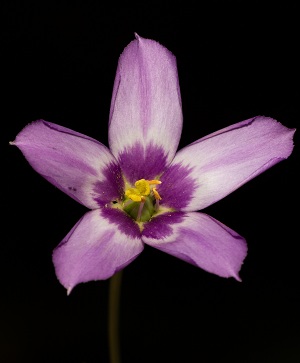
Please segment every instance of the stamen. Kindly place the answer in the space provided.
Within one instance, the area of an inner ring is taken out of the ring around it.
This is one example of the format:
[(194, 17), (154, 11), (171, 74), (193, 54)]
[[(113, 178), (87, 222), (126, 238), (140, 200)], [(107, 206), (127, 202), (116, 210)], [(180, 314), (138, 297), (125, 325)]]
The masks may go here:
[(161, 200), (162, 199), (159, 194), (156, 188), (154, 188), (152, 189), (155, 199), (157, 200)]
[(148, 183), (151, 184), (161, 184), (162, 182), (158, 180), (148, 180)]
[(156, 199), (155, 206), (155, 211), (157, 212), (159, 209), (159, 199)]
[(159, 200), (161, 200), (162, 199), (156, 189), (157, 188), (153, 188), (152, 190), (156, 201), (155, 204), (155, 210), (158, 211), (159, 209)]
[(140, 195), (142, 195), (146, 196), (150, 194), (150, 187), (148, 182), (144, 179), (141, 179), (135, 182), (135, 186)]
[(137, 221), (140, 221), (142, 212), (145, 202), (145, 199), (142, 195), (141, 200), (141, 202), (140, 203), (138, 212), (137, 217)]
[(135, 182), (134, 187), (130, 187), (125, 190), (125, 197), (123, 203), (123, 207), (125, 212), (138, 222), (150, 220), (153, 214), (159, 210), (159, 200), (162, 199), (158, 192), (156, 188), (157, 185), (161, 184), (161, 181), (156, 179), (152, 180), (140, 179)]
[(141, 200), (141, 196), (139, 190), (136, 188), (130, 188), (125, 191), (125, 196), (126, 196), (132, 200), (136, 202), (140, 202)]

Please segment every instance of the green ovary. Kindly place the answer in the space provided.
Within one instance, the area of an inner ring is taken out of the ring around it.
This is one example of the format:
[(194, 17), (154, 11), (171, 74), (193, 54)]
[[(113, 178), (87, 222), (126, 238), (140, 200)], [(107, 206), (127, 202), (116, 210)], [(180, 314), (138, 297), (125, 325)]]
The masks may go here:
[[(131, 201), (133, 202), (127, 204), (125, 203), (129, 201), (127, 200), (124, 204), (126, 205), (123, 208), (124, 211), (135, 220), (140, 222), (144, 222), (149, 221), (155, 212), (155, 202), (151, 196), (148, 197), (146, 197), (144, 202), (137, 202)], [(141, 208), (141, 203), (145, 203), (144, 204)]]

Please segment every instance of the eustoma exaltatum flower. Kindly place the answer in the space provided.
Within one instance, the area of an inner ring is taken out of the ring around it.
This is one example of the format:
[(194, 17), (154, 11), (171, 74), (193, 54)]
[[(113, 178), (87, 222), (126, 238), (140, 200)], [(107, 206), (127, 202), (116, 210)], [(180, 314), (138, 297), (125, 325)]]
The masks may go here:
[(259, 116), (232, 125), (198, 140), (176, 153), (182, 131), (182, 113), (180, 92), (175, 57), (164, 47), (152, 40), (137, 37), (125, 48), (119, 60), (112, 97), (109, 122), (109, 149), (94, 139), (61, 126), (42, 120), (35, 121), (24, 128), (12, 143), (18, 147), (35, 170), (60, 189), (90, 210), (78, 222), (53, 252), (53, 261), (58, 279), (69, 292), (78, 283), (109, 278), (117, 271), (125, 267), (141, 253), (145, 243), (220, 276), (239, 278), (238, 273), (247, 252), (246, 241), (234, 231), (208, 215), (196, 212), (218, 201), (245, 183), (291, 154), (293, 147), (292, 139), (294, 131), (267, 117)]

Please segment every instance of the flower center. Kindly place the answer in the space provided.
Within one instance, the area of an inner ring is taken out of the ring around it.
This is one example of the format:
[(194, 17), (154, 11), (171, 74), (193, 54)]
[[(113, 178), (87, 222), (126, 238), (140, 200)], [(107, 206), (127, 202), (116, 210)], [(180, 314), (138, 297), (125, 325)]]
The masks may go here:
[(154, 213), (158, 212), (159, 206), (159, 200), (162, 199), (159, 194), (155, 186), (161, 184), (161, 181), (157, 180), (150, 180), (140, 179), (135, 182), (135, 187), (131, 187), (125, 190), (125, 197), (123, 205), (123, 210), (128, 214), (134, 219), (139, 222), (144, 222), (150, 220)]

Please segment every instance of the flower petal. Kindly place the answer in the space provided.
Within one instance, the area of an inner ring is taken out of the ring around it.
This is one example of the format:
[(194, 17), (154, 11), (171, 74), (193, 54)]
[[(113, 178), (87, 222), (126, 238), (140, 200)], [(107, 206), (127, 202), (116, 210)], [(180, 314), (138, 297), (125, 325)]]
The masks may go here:
[(202, 209), (221, 199), (264, 171), (289, 156), (293, 149), (293, 135), (295, 130), (287, 128), (275, 120), (270, 118), (260, 116), (236, 124), (209, 135), (180, 150), (176, 155), (172, 163), (161, 178), (162, 183), (159, 190), (162, 200), (162, 204), (186, 211), (193, 211)]
[(11, 143), (19, 148), (33, 168), (51, 183), (70, 196), (87, 207), (93, 209), (120, 197), (122, 193), (124, 183), (121, 175), (121, 171), (115, 159), (107, 148), (99, 142), (89, 137), (58, 125), (43, 120), (39, 120), (27, 125), (17, 136), (15, 141)]
[[(176, 60), (173, 54), (160, 44), (152, 40), (142, 38), (136, 35), (136, 39), (127, 46), (120, 57), (116, 74), (111, 104), (109, 130), (109, 143), (111, 151), (119, 161), (127, 179), (137, 172), (128, 169), (126, 161), (129, 155), (133, 160), (130, 168), (136, 169), (140, 176), (146, 171), (149, 160), (156, 165), (155, 173), (160, 173), (173, 158), (177, 149), (182, 129), (182, 118), (181, 99), (177, 71)], [(152, 148), (160, 152), (151, 153)]]
[(224, 277), (233, 277), (240, 281), (238, 273), (240, 269), (247, 252), (247, 246), (245, 240), (234, 231), (208, 215), (202, 213), (192, 212), (188, 213), (176, 212), (159, 215), (145, 226), (142, 237), (143, 242), (169, 254), (195, 265), (211, 273)]
[(140, 232), (138, 226), (124, 213), (116, 209), (106, 208), (87, 212), (53, 252), (53, 261), (57, 277), (63, 286), (70, 292), (74, 286), (79, 283), (94, 280), (102, 280), (111, 277), (114, 273), (123, 268), (127, 265), (141, 253), (143, 249), (143, 244), (140, 238)]

